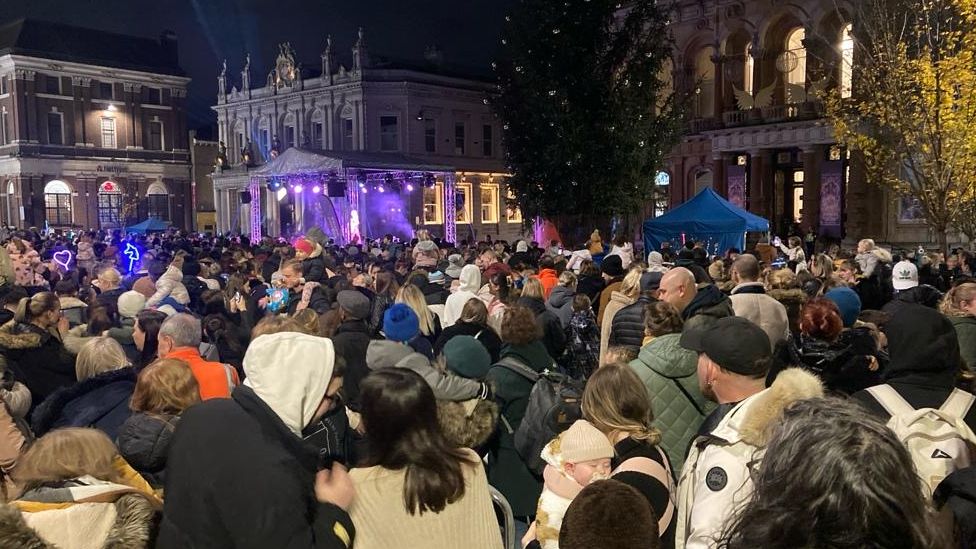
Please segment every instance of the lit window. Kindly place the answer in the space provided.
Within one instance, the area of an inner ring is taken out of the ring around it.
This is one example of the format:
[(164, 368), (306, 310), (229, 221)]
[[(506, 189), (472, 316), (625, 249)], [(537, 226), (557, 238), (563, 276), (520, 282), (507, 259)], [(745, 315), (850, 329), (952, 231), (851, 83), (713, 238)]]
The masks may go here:
[(424, 224), (443, 224), (443, 184), (439, 182), (430, 187), (424, 187), (423, 194), (423, 220)]
[(480, 189), (481, 205), (480, 207), (482, 223), (498, 223), (498, 203), (499, 189), (497, 185), (491, 184), (481, 184)]
[(123, 217), (122, 213), (123, 201), (123, 195), (119, 186), (115, 183), (111, 181), (105, 181), (100, 186), (97, 197), (97, 202), (98, 218), (101, 228), (112, 228), (122, 226)]
[(506, 207), (506, 220), (510, 223), (522, 223), (523, 219), (522, 213), (517, 204), (514, 193), (509, 189), (507, 190)]
[(158, 219), (164, 221), (170, 221), (170, 197), (167, 188), (161, 182), (154, 182), (149, 187), (147, 191), (147, 203), (148, 217)]
[[(57, 179), (46, 184), (44, 190), (45, 210), (46, 220), (50, 226), (64, 226), (71, 225), (72, 221), (71, 210), (71, 188), (64, 182)], [(8, 194), (11, 189), (8, 188)]]
[(380, 116), (380, 151), (395, 151), (399, 150), (398, 135), (398, 120), (396, 116)]
[(843, 30), (841, 43), (840, 92), (842, 98), (848, 98), (852, 96), (853, 84), (854, 45), (852, 33), (852, 24), (847, 24)]
[(472, 213), (471, 197), (472, 195), (472, 186), (468, 183), (458, 183), (455, 188), (455, 219), (456, 223), (467, 224), (471, 223)]
[(805, 86), (806, 78), (806, 50), (803, 42), (805, 39), (805, 31), (801, 26), (790, 32), (787, 38), (783, 66), (787, 84), (799, 86)]
[(116, 131), (116, 122), (114, 118), (104, 117), (101, 120), (100, 130), (101, 128), (101, 140), (103, 148), (117, 148)]
[(743, 89), (746, 93), (751, 94), (753, 93), (753, 82), (755, 63), (752, 54), (752, 46), (751, 43), (746, 45), (743, 67)]
[(655, 177), (655, 183), (653, 203), (654, 203), (654, 218), (663, 215), (667, 210), (669, 202), (669, 192), (671, 177), (667, 172), (661, 171)]
[(803, 186), (797, 186), (793, 188), (793, 217), (795, 222), (800, 223), (802, 220), (803, 198)]
[(712, 50), (709, 46), (700, 50), (696, 56), (695, 67), (695, 75), (698, 85), (695, 96), (694, 108), (696, 117), (703, 118), (708, 118), (714, 116), (714, 99), (715, 67), (714, 62), (711, 60)]

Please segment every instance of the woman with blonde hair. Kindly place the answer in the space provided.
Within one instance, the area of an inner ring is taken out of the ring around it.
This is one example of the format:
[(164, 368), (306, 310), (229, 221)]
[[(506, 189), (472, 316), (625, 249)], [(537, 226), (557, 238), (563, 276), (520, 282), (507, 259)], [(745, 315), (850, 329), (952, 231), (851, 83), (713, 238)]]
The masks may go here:
[(959, 344), (960, 353), (967, 366), (971, 369), (976, 368), (976, 282), (965, 282), (950, 289), (944, 297), (940, 305), (940, 311), (949, 318), (956, 332)]
[(133, 413), (121, 428), (117, 439), (120, 455), (154, 486), (163, 486), (167, 456), (172, 436), (184, 411), (192, 405), (200, 402), (198, 384), (186, 362), (174, 359), (160, 359), (146, 367), (139, 375), (129, 406)]
[(416, 232), (418, 242), (413, 248), (412, 253), (412, 257), (415, 267), (422, 267), (430, 269), (436, 266), (437, 262), (440, 258), (440, 253), (437, 244), (432, 241), (429, 233), (426, 229), (421, 229)]
[(557, 359), (563, 355), (567, 343), (564, 329), (558, 317), (546, 307), (544, 300), (544, 290), (540, 280), (533, 278), (525, 279), (521, 294), (516, 303), (531, 310), (535, 316), (537, 322), (543, 333), (543, 342), (550, 356)]
[(76, 369), (78, 383), (59, 389), (46, 398), (35, 410), (32, 417), (32, 429), (38, 437), (54, 429), (65, 427), (93, 427), (102, 431), (114, 440), (119, 430), (130, 414), (128, 403), (136, 384), (136, 373), (130, 365), (120, 344), (111, 337), (101, 336), (92, 339), (82, 347), (77, 358)]
[(619, 288), (611, 293), (610, 299), (605, 307), (604, 320), (601, 326), (600, 353), (600, 365), (604, 364), (606, 357), (614, 316), (621, 309), (636, 302), (640, 292), (640, 280), (643, 273), (640, 268), (632, 268), (623, 279)]
[(635, 488), (647, 498), (659, 520), (658, 525), (663, 548), (673, 546), (676, 527), (676, 511), (672, 496), (676, 489), (669, 459), (659, 445), (661, 441), (661, 433), (653, 424), (654, 416), (650, 400), (642, 382), (627, 365), (614, 363), (601, 367), (589, 378), (582, 399), (582, 410), (584, 418), (605, 434), (614, 446), (615, 455), (611, 463), (613, 470), (611, 477)]
[(71, 548), (119, 547), (138, 549), (151, 547), (151, 534), (157, 513), (161, 508), (161, 502), (153, 495), (150, 486), (121, 460), (112, 441), (101, 431), (84, 428), (67, 428), (53, 431), (37, 440), (26, 453), (13, 474), (14, 481), (23, 489), (20, 497), (10, 505), (0, 508), (0, 520), (5, 524), (0, 539), (0, 547), (56, 547)]
[(442, 331), (440, 321), (436, 315), (430, 311), (423, 294), (418, 287), (412, 284), (407, 284), (399, 289), (396, 295), (396, 303), (403, 303), (410, 307), (418, 317), (420, 330), (420, 334), (428, 340), (432, 345), (436, 342)]
[(17, 380), (23, 383), (30, 391), (34, 407), (39, 404), (58, 388), (70, 385), (77, 381), (75, 373), (75, 358), (63, 345), (63, 337), (69, 332), (68, 321), (61, 313), (59, 300), (53, 292), (43, 292), (19, 301), (13, 321), (0, 326), (0, 351)]

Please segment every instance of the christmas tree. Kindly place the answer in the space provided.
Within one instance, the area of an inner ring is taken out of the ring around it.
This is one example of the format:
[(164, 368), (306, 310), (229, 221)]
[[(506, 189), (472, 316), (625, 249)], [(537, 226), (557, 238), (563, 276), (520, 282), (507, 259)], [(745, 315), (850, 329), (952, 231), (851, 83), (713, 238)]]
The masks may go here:
[(663, 164), (663, 156), (677, 143), (683, 123), (684, 100), (669, 92), (666, 73), (672, 50), (666, 10), (653, 1), (635, 1), (626, 7), (608, 0), (523, 0), (506, 19), (500, 55), (494, 65), (500, 93), (491, 102), (502, 121), (508, 168), (512, 175), (509, 186), (526, 220), (541, 215), (564, 229), (598, 218), (634, 212), (653, 198), (655, 173)]

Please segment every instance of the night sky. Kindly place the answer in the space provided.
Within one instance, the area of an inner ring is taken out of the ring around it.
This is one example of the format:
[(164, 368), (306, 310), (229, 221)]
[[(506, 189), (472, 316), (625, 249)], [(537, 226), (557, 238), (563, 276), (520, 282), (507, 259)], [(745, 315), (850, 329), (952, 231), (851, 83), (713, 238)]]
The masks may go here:
[(238, 81), (245, 51), (251, 52), (251, 82), (263, 82), (274, 63), (278, 43), (290, 41), (299, 61), (308, 67), (319, 67), (326, 36), (332, 34), (339, 62), (347, 62), (359, 26), (365, 26), (368, 47), (371, 54), (409, 60), (422, 60), (425, 47), (436, 44), (444, 51), (445, 63), (474, 68), (486, 73), (499, 44), (500, 29), (506, 12), (514, 5), (514, 0), (1, 0), (0, 21), (26, 16), (108, 31), (156, 38), (166, 29), (177, 32), (181, 65), (193, 80), (188, 98), (191, 128), (209, 127), (215, 119), (209, 107), (215, 103), (216, 80), (220, 59), (228, 59), (228, 74)]

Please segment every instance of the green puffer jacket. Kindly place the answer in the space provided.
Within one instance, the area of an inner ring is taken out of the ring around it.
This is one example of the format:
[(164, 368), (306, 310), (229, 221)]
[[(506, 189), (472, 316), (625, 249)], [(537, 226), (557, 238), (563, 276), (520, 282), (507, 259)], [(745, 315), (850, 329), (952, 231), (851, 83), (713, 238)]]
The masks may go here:
[(970, 368), (976, 368), (976, 317), (967, 315), (963, 316), (950, 316), (949, 319), (954, 327), (957, 334), (960, 352), (962, 358)]
[(655, 418), (655, 425), (662, 433), (661, 446), (668, 455), (675, 473), (679, 475), (690, 444), (705, 417), (715, 408), (715, 404), (705, 399), (700, 390), (697, 375), (697, 354), (679, 346), (680, 334), (670, 334), (656, 338), (641, 348), (638, 358), (630, 363), (630, 367), (638, 374), (648, 392)]

